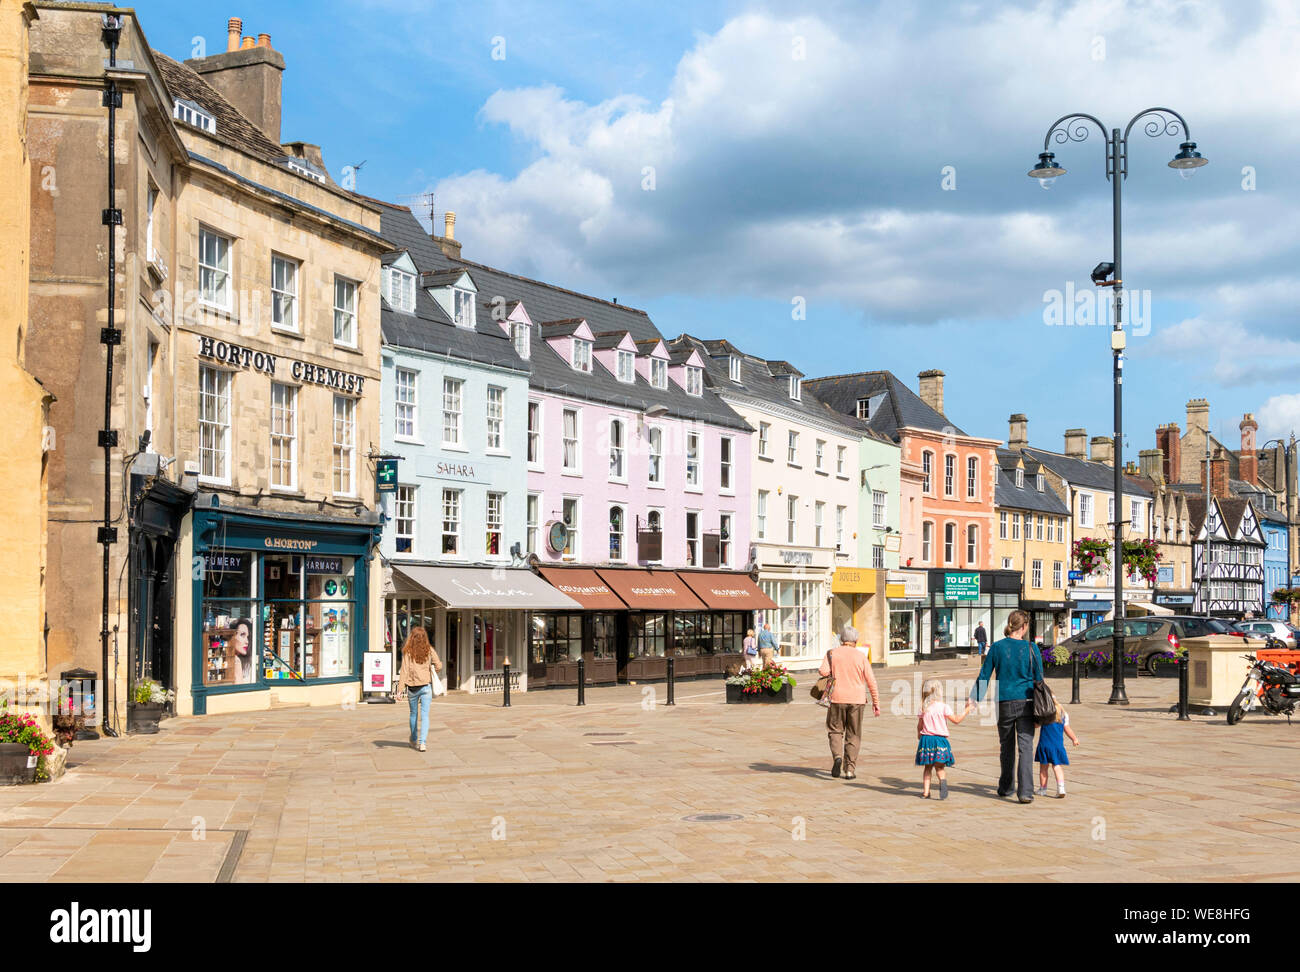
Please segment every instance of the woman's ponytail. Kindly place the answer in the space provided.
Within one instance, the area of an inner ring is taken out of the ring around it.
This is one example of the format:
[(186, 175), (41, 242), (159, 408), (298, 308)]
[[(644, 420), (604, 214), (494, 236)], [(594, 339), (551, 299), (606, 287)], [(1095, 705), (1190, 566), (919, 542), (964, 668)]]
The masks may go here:
[(1030, 618), (1028, 614), (1021, 610), (1015, 610), (1010, 615), (1004, 629), (1004, 636), (1010, 637), (1013, 632), (1029, 626)]

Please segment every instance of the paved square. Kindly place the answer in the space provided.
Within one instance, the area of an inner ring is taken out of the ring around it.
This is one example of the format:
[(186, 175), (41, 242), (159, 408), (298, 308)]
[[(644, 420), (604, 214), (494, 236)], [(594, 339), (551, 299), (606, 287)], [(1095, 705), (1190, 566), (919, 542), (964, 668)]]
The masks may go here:
[[(1108, 707), (1109, 679), (1087, 679), (1070, 719), (1083, 744), (1071, 752), (1067, 799), (1039, 798), (1030, 806), (996, 798), (997, 731), (972, 719), (951, 730), (956, 759), (948, 802), (920, 800), (920, 770), (914, 766), (915, 717), (890, 711), (910, 699), (922, 675), (970, 681), (976, 666), (958, 660), (878, 673), (886, 714), (866, 721), (857, 780), (831, 780), (823, 710), (810, 702), (805, 674), (792, 705), (724, 705), (721, 681), (679, 682), (676, 707), (665, 707), (663, 686), (589, 690), (586, 708), (575, 707), (573, 691), (515, 694), (511, 709), (501, 709), (499, 697), (455, 695), (433, 704), (427, 753), (406, 746), (407, 705), (361, 705), (353, 709), (301, 709), (169, 720), (159, 734), (75, 744), (69, 775), (48, 785), (0, 788), (0, 881), (566, 881), (993, 880), (1110, 881), (1295, 880), (1300, 874), (1286, 851), (1300, 840), (1299, 726), (1254, 714), (1233, 728), (1220, 716), (1180, 724), (1168, 710), (1178, 691), (1175, 679), (1129, 679), (1129, 707)], [(687, 821), (693, 814), (739, 814), (735, 821)], [(1069, 698), (1068, 681), (1052, 681), (1059, 698)]]

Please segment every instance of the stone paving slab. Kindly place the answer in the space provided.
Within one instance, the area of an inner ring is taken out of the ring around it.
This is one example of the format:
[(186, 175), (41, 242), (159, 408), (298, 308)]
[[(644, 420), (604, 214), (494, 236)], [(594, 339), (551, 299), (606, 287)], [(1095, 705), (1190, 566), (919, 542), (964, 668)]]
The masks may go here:
[[(76, 743), (67, 777), (48, 785), (0, 788), (0, 881), (215, 881), (228, 864), (232, 881), (880, 881), (1294, 881), (1300, 874), (1279, 851), (1300, 841), (1298, 727), (1257, 715), (1232, 728), (1219, 716), (1180, 723), (1167, 711), (1177, 695), (1174, 679), (1129, 680), (1130, 707), (1107, 707), (1108, 680), (1086, 680), (1070, 720), (1084, 745), (1071, 751), (1067, 799), (1038, 798), (1031, 806), (997, 798), (997, 731), (970, 719), (954, 729), (949, 801), (921, 801), (911, 700), (922, 676), (970, 682), (976, 667), (957, 660), (880, 673), (885, 716), (866, 719), (857, 780), (832, 780), (822, 711), (800, 686), (793, 705), (726, 706), (719, 681), (681, 682), (672, 708), (659, 685), (647, 707), (642, 685), (588, 690), (588, 706), (576, 707), (573, 692), (516, 693), (508, 710), (494, 697), (453, 694), (435, 702), (427, 753), (408, 748), (405, 704), (288, 710), (168, 720), (158, 734)], [(682, 818), (699, 813), (739, 814), (739, 820), (693, 823)]]

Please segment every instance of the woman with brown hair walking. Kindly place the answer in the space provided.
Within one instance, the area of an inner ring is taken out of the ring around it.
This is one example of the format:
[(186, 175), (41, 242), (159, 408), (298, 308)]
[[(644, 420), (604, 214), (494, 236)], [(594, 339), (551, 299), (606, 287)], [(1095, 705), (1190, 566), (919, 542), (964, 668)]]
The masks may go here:
[(422, 752), (426, 751), (429, 708), (432, 692), (433, 671), (442, 672), (441, 661), (429, 641), (425, 628), (416, 625), (411, 631), (402, 649), (402, 661), (396, 688), (396, 697), (399, 701), (405, 696), (409, 698), (410, 712), (410, 745)]
[(1005, 636), (990, 647), (970, 697), (974, 703), (982, 699), (991, 680), (996, 676), (997, 700), (997, 726), (999, 735), (1001, 769), (997, 793), (1002, 797), (1009, 796), (1014, 789), (1021, 804), (1033, 802), (1034, 685), (1043, 678), (1042, 658), (1036, 646), (1027, 640), (1030, 618), (1026, 612), (1017, 609), (1011, 613), (1004, 629)]

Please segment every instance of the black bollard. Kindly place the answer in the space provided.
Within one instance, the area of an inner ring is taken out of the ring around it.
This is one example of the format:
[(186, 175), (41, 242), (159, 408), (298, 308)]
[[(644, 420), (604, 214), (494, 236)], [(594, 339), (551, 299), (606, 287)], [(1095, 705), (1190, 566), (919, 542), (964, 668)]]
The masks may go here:
[(1071, 652), (1071, 665), (1072, 693), (1070, 704), (1080, 704), (1080, 660), (1077, 652)]
[(1189, 677), (1188, 673), (1189, 663), (1189, 655), (1185, 653), (1179, 663), (1179, 672), (1178, 721), (1190, 721), (1189, 708)]
[(577, 705), (581, 706), (585, 706), (585, 658), (580, 656), (577, 663), (578, 669), (578, 694)]
[(511, 668), (508, 656), (502, 661), (503, 669), (503, 707), (511, 707), (510, 694), (510, 680)]
[(670, 706), (675, 705), (674, 692), (674, 660), (672, 656), (667, 657), (667, 700), (666, 704)]

